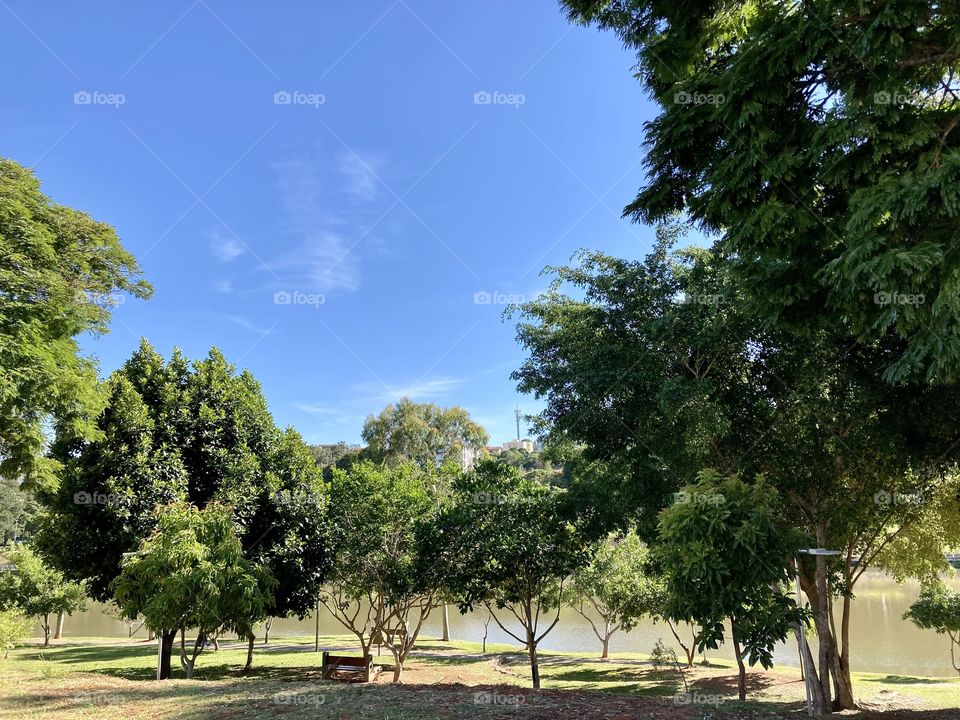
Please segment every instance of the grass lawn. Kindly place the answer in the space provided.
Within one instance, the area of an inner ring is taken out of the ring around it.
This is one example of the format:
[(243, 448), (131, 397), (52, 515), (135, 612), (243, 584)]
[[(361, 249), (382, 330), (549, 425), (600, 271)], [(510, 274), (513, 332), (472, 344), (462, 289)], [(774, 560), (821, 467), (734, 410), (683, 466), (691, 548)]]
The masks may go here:
[[(253, 672), (245, 677), (238, 672), (245, 659), (245, 646), (226, 642), (219, 651), (206, 651), (199, 657), (194, 681), (183, 680), (178, 666), (171, 681), (155, 682), (156, 644), (76, 637), (45, 649), (35, 644), (16, 649), (0, 665), (0, 718), (126, 719), (209, 718), (216, 720), (258, 718), (373, 718), (379, 720), (517, 718), (601, 718), (605, 720), (693, 718), (699, 720), (803, 718), (803, 687), (795, 668), (749, 673), (750, 702), (736, 702), (736, 672), (730, 664), (718, 662), (688, 672), (686, 688), (676, 671), (656, 671), (645, 655), (619, 654), (604, 662), (593, 656), (544, 652), (541, 658), (542, 692), (529, 690), (527, 658), (514, 647), (491, 644), (483, 656), (477, 643), (422, 641), (407, 665), (401, 685), (393, 685), (387, 669), (376, 682), (366, 685), (321, 681), (319, 654), (313, 652), (313, 639), (280, 637), (256, 648)], [(842, 717), (927, 720), (960, 717), (960, 679), (855, 675), (855, 686), (863, 711)], [(358, 654), (347, 636), (321, 637), (321, 647)], [(378, 663), (389, 667), (389, 656), (381, 656)]]

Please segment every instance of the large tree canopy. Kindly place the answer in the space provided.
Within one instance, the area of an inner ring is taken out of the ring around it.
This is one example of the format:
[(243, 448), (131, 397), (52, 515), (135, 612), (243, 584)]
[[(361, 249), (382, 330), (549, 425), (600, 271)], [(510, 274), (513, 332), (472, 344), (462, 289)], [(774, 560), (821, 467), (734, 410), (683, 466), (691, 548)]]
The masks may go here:
[(417, 403), (407, 398), (403, 398), (395, 404), (388, 405), (378, 416), (367, 416), (361, 437), (368, 443), (367, 453), (374, 459), (394, 464), (406, 461), (415, 462), (424, 467), (450, 460), (459, 463), (462, 449), (484, 446), (489, 438), (483, 427), (471, 420), (467, 411), (459, 407), (442, 408), (432, 403)]
[(76, 336), (85, 332), (105, 333), (118, 292), (145, 298), (152, 293), (133, 257), (123, 248), (113, 228), (69, 207), (58, 205), (41, 193), (39, 182), (29, 170), (8, 159), (0, 159), (0, 476), (25, 479), (39, 486), (51, 483), (57, 464), (42, 455), (45, 423), (51, 421), (76, 433), (93, 433), (88, 418), (98, 407), (96, 364), (92, 359), (79, 356)]
[(956, 245), (960, 223), (960, 98), (958, 84), (960, 29), (956, 5), (915, 0), (875, 3), (847, 0), (733, 2), (656, 0), (562, 0), (572, 20), (614, 30), (628, 47), (638, 51), (638, 76), (661, 110), (645, 127), (649, 181), (624, 213), (652, 223), (682, 211), (718, 239), (749, 289), (749, 300), (764, 316), (808, 326), (841, 319), (857, 334), (877, 339), (891, 333), (904, 341), (886, 358), (889, 380), (919, 375), (956, 377), (960, 370), (960, 258)]
[(100, 601), (111, 598), (110, 584), (119, 574), (123, 554), (135, 551), (156, 527), (156, 506), (185, 501), (201, 509), (214, 500), (229, 505), (248, 559), (267, 565), (279, 582), (274, 591), (277, 613), (303, 615), (311, 609), (329, 563), (326, 535), (326, 495), (321, 473), (297, 432), (277, 429), (255, 378), (247, 371), (237, 373), (216, 348), (205, 359), (190, 363), (177, 350), (168, 362), (144, 341), (130, 359), (105, 382), (108, 403), (96, 420), (99, 439), (93, 440), (60, 431), (51, 452), (63, 466), (60, 489), (43, 497), (50, 510), (39, 538), (45, 552), (74, 579), (89, 579), (92, 593)]
[[(840, 579), (833, 589), (843, 595), (837, 651), (842, 673), (849, 681), (849, 604), (852, 588), (868, 567), (887, 566), (901, 576), (930, 577), (945, 568), (943, 550), (960, 541), (956, 463), (960, 439), (960, 389), (954, 385), (932, 386), (920, 379), (889, 385), (881, 372), (899, 343), (893, 337), (867, 344), (828, 329), (802, 334), (766, 326), (748, 310), (727, 265), (706, 249), (669, 253), (670, 232), (662, 228), (659, 246), (644, 262), (629, 262), (590, 252), (578, 266), (555, 269), (557, 281), (546, 294), (522, 307), (518, 335), (531, 356), (514, 376), (522, 389), (546, 398), (546, 406), (537, 423), (541, 432), (560, 442), (579, 445), (594, 480), (607, 486), (607, 503), (635, 519), (645, 540), (657, 542), (656, 513), (704, 467), (749, 478), (763, 473), (778, 491), (784, 517), (814, 545), (843, 551), (833, 566)], [(801, 565), (802, 584), (815, 607), (818, 597), (811, 564)]]

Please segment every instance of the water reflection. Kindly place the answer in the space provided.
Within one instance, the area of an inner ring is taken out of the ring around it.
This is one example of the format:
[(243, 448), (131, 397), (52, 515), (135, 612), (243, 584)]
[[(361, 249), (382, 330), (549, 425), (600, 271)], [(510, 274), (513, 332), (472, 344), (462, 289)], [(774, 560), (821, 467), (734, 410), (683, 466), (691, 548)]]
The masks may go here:
[[(953, 676), (949, 655), (949, 640), (933, 632), (920, 630), (900, 617), (920, 593), (919, 583), (911, 582), (899, 586), (885, 575), (869, 570), (859, 582), (851, 619), (851, 664), (855, 671), (932, 676)], [(600, 644), (586, 620), (570, 609), (564, 609), (558, 626), (543, 640), (542, 647), (549, 650), (565, 650), (600, 653)], [(63, 637), (94, 636), (125, 638), (128, 634), (128, 627), (97, 604), (91, 604), (90, 609), (67, 620)], [(659, 638), (672, 647), (675, 643), (667, 625), (644, 620), (631, 633), (618, 633), (611, 639), (610, 652), (630, 652), (649, 653)], [(476, 642), (483, 640), (485, 611), (464, 615), (450, 608), (451, 637)], [(271, 636), (292, 635), (314, 636), (314, 618), (302, 620), (290, 619), (274, 620)], [(776, 649), (775, 660), (778, 665), (798, 666), (796, 643), (789, 642)], [(325, 610), (320, 610), (320, 634), (343, 634), (347, 632)], [(492, 621), (489, 626), (488, 642), (517, 644)], [(427, 636), (440, 636), (441, 618), (438, 610), (432, 615), (423, 632)], [(717, 651), (708, 651), (708, 657), (734, 658), (728, 644)], [(948, 580), (949, 585), (960, 591), (960, 576)], [(146, 637), (142, 628), (134, 637)]]

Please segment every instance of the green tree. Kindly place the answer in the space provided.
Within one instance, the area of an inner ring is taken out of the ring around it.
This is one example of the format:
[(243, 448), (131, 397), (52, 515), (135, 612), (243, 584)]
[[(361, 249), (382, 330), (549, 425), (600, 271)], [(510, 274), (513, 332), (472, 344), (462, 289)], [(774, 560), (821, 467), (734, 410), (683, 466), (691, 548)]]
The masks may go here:
[[(572, 574), (567, 601), (588, 623), (602, 645), (601, 658), (609, 658), (609, 640), (619, 630), (629, 632), (644, 615), (653, 615), (656, 610), (655, 602), (658, 597), (656, 579), (649, 575), (648, 550), (636, 534), (631, 530), (621, 534), (611, 534), (591, 547), (591, 562), (576, 569)], [(593, 612), (602, 623), (602, 630), (595, 621)]]
[(54, 203), (40, 191), (40, 184), (31, 171), (8, 159), (0, 158), (0, 475), (23, 480), (39, 488), (54, 484), (56, 463), (41, 455), (46, 443), (44, 429), (48, 423), (90, 436), (95, 430), (87, 418), (99, 408), (95, 360), (80, 355), (75, 337), (85, 332), (105, 333), (120, 292), (147, 299), (153, 290), (140, 276), (136, 260), (123, 248), (113, 228), (71, 208)]
[[(453, 504), (444, 509), (440, 524), (443, 550), (451, 560), (445, 571), (446, 582), (463, 613), (479, 605), (485, 606), (501, 629), (523, 645), (529, 654), (532, 686), (539, 689), (538, 647), (542, 640), (558, 624), (565, 584), (576, 568), (588, 560), (586, 542), (566, 515), (565, 492), (522, 477), (516, 469), (491, 461), (486, 461), (455, 481)], [(520, 624), (520, 631), (510, 630), (502, 619), (505, 611)]]
[(771, 2), (678, 4), (668, 0), (563, 0), (571, 19), (613, 30), (638, 57), (638, 77), (660, 108), (659, 115), (645, 125), (648, 182), (624, 212), (638, 220), (657, 223), (680, 211), (711, 235), (736, 272), (751, 305), (765, 318), (806, 329), (847, 324), (850, 335), (875, 339), (897, 338), (885, 367), (891, 380), (913, 377), (956, 377), (960, 367), (960, 256), (955, 251), (960, 164), (956, 116), (958, 107), (958, 15), (953, 5), (915, 1), (867, 4), (854, 0), (822, 0), (800, 3)]
[(40, 620), (44, 634), (44, 647), (49, 645), (51, 630), (51, 618), (61, 614), (70, 614), (85, 609), (86, 595), (83, 585), (66, 581), (62, 573), (46, 565), (40, 557), (26, 546), (18, 546), (4, 552), (9, 563), (15, 566), (14, 570), (0, 573), (0, 609), (17, 611)]
[(358, 638), (364, 656), (368, 655), (373, 642), (386, 645), (394, 657), (394, 682), (400, 681), (404, 664), (432, 610), (441, 602), (444, 556), (425, 554), (426, 538), (436, 538), (433, 528), (438, 510), (435, 488), (446, 480), (437, 477), (437, 468), (423, 469), (409, 462), (390, 467), (361, 462), (348, 471), (334, 470), (331, 488), (330, 524), (335, 530), (334, 562), (321, 601), (334, 617)]
[[(246, 558), (234, 527), (230, 508), (211, 502), (203, 511), (183, 502), (160, 507), (156, 531), (142, 542), (138, 550), (124, 558), (120, 575), (113, 583), (114, 597), (124, 617), (132, 621), (142, 614), (150, 628), (159, 631), (172, 629), (180, 632), (180, 662), (187, 678), (192, 679), (196, 660), (203, 648), (205, 638), (220, 630), (232, 630), (249, 638), (254, 624), (263, 620), (272, 601), (271, 592), (274, 582), (268, 568)], [(185, 636), (188, 629), (197, 629), (198, 633), (190, 652), (186, 649)]]
[(746, 700), (745, 657), (752, 666), (758, 662), (768, 669), (772, 667), (774, 644), (785, 641), (791, 628), (801, 621), (801, 615), (794, 602), (781, 588), (788, 583), (787, 564), (798, 548), (790, 543), (788, 528), (776, 514), (777, 493), (760, 478), (752, 485), (705, 470), (699, 475), (698, 482), (683, 489), (674, 503), (660, 513), (660, 541), (655, 552), (665, 568), (667, 595), (667, 616), (676, 621), (691, 621), (702, 627), (697, 637), (698, 649), (717, 648), (724, 638), (724, 620), (730, 620), (731, 638), (739, 670), (738, 685), (739, 700)]
[(960, 674), (960, 661), (957, 656), (960, 649), (960, 593), (949, 590), (941, 581), (924, 587), (918, 600), (913, 603), (903, 617), (912, 621), (918, 628), (935, 630), (939, 634), (946, 634), (950, 640), (951, 665)]
[[(535, 424), (556, 443), (579, 447), (576, 467), (587, 476), (570, 487), (589, 511), (587, 520), (599, 525), (636, 521), (642, 539), (657, 543), (657, 512), (704, 467), (749, 478), (762, 473), (778, 491), (781, 515), (813, 545), (842, 551), (827, 567), (832, 573), (828, 601), (841, 604), (836, 630), (824, 629), (819, 638), (829, 645), (829, 671), (836, 677), (843, 707), (854, 706), (850, 666), (851, 599), (857, 583), (869, 567), (896, 568), (900, 576), (924, 577), (944, 566), (943, 551), (960, 540), (960, 521), (956, 508), (960, 387), (913, 380), (890, 385), (881, 376), (899, 341), (859, 343), (847, 335), (825, 331), (802, 334), (762, 323), (750, 310), (726, 262), (707, 249), (669, 252), (679, 228), (659, 227), (659, 243), (641, 263), (588, 252), (575, 267), (555, 268), (556, 280), (548, 294), (522, 307), (518, 335), (531, 356), (514, 375), (521, 390), (546, 398), (546, 408)], [(813, 563), (799, 564), (801, 582), (813, 608), (820, 605)]]
[(482, 447), (488, 442), (488, 435), (482, 427), (471, 420), (467, 411), (459, 407), (443, 408), (431, 403), (415, 403), (406, 397), (395, 404), (389, 405), (377, 416), (369, 415), (365, 422), (362, 435), (372, 459), (393, 464), (404, 462), (414, 462), (424, 467), (450, 461), (459, 462), (462, 449)]
[[(156, 530), (156, 506), (186, 501), (201, 508), (216, 500), (230, 506), (247, 559), (267, 565), (277, 580), (275, 613), (303, 616), (314, 606), (329, 561), (326, 534), (326, 493), (322, 477), (301, 437), (294, 430), (280, 431), (272, 419), (258, 384), (249, 372), (237, 373), (216, 348), (205, 359), (191, 363), (177, 350), (168, 362), (144, 341), (131, 358), (105, 381), (106, 406), (96, 420), (100, 439), (93, 440), (61, 431), (50, 450), (63, 467), (59, 489), (40, 496), (49, 510), (37, 535), (43, 550), (72, 580), (89, 579), (92, 595), (103, 602), (112, 599), (111, 583), (120, 574), (121, 560)], [(163, 641), (171, 652), (174, 638), (168, 627)]]
[(20, 608), (13, 607), (0, 610), (0, 649), (3, 653), (3, 659), (7, 658), (11, 650), (30, 636), (33, 629), (33, 623), (23, 612)]

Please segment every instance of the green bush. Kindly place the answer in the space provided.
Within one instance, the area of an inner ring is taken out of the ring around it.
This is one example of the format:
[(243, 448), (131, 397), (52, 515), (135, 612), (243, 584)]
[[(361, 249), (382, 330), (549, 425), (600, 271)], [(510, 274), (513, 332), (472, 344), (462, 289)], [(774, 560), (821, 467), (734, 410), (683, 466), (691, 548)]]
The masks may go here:
[(27, 638), (31, 636), (34, 624), (32, 620), (23, 614), (19, 608), (12, 608), (0, 611), (0, 649), (3, 653), (3, 658), (6, 659), (10, 650)]

